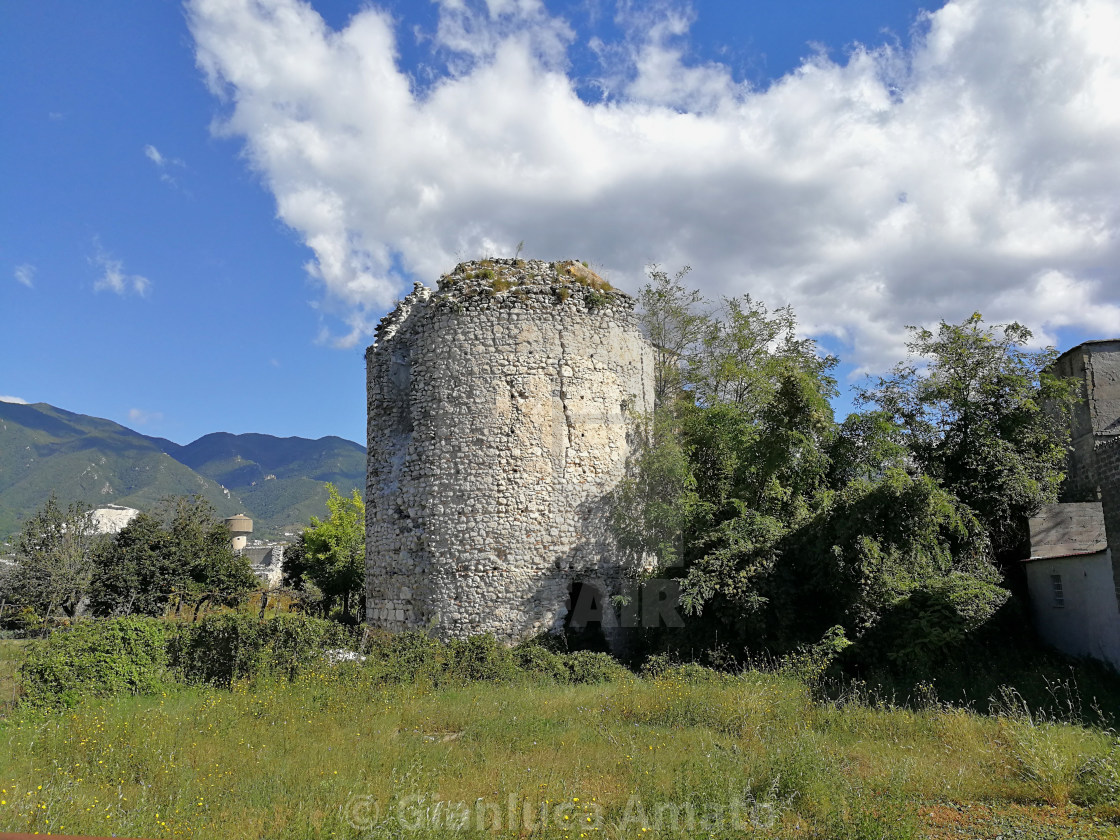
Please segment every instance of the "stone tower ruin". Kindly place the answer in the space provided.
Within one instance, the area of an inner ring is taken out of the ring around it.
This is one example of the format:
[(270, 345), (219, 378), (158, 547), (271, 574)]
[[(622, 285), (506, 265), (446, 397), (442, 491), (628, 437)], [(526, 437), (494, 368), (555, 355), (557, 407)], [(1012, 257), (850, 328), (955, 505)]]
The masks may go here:
[[(368, 415), (367, 537), (367, 620), (386, 630), (433, 629), (445, 640), (488, 632), (509, 643), (564, 627), (574, 592), (592, 586), (601, 600), (619, 592), (628, 570), (612, 539), (607, 499), (625, 473), (636, 414), (653, 410), (652, 349), (638, 331), (632, 298), (616, 290), (580, 263), (494, 259), (460, 264), (431, 290), (420, 284), (377, 326), (375, 342), (367, 351)], [(603, 611), (603, 630), (610, 634), (611, 610)]]

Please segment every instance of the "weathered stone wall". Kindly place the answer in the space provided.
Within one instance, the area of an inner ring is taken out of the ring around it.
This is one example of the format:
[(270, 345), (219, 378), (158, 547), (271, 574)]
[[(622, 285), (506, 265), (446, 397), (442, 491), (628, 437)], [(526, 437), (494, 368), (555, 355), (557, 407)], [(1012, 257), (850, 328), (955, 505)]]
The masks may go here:
[(1101, 503), (1107, 540), (1111, 555), (1117, 602), (1120, 604), (1120, 438), (1113, 437), (1101, 442), (1095, 449), (1095, 472), (1099, 482)]
[(1088, 341), (1062, 354), (1050, 369), (1058, 376), (1071, 377), (1078, 381), (1078, 401), (1073, 410), (1071, 420), (1071, 452), (1067, 477), (1062, 490), (1062, 501), (1073, 502), (1094, 501), (1099, 498), (1096, 449), (1100, 444), (1120, 435), (1120, 340)]
[(1086, 342), (1063, 353), (1050, 368), (1055, 375), (1075, 378), (1078, 382), (1078, 401), (1073, 410), (1071, 420), (1071, 451), (1068, 463), (1068, 473), (1061, 492), (1062, 502), (1080, 502), (1099, 501), (1102, 507), (1116, 589), (1116, 599), (1120, 604), (1120, 340), (1098, 340)]
[(632, 301), (576, 262), (489, 260), (458, 265), (433, 291), (419, 285), (377, 328), (376, 343), (368, 349), (367, 618), (372, 625), (391, 630), (434, 628), (444, 638), (489, 632), (508, 642), (563, 627), (572, 582), (594, 583), (606, 596), (617, 592), (625, 572), (610, 535), (606, 497), (623, 476), (633, 430), (631, 415), (652, 410), (652, 350), (638, 332)]

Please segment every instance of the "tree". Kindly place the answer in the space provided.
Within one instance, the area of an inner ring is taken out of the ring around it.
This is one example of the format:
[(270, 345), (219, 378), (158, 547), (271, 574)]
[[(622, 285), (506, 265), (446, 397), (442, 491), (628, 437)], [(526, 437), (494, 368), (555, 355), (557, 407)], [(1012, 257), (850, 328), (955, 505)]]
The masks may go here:
[(647, 269), (652, 281), (639, 291), (639, 325), (654, 349), (654, 388), (656, 404), (663, 404), (675, 397), (682, 384), (682, 367), (686, 368), (695, 355), (699, 346), (710, 327), (710, 317), (697, 310), (706, 303), (699, 291), (686, 289), (682, 282), (691, 269), (687, 265), (672, 277), (654, 264)]
[(674, 352), (662, 354), (664, 396), (647, 425), (653, 432), (638, 450), (635, 476), (620, 487), (615, 533), (626, 550), (642, 545), (634, 533), (645, 533), (647, 553), (657, 555), (664, 570), (667, 560), (684, 562), (669, 573), (681, 576), (684, 607), (695, 617), (718, 600), (720, 614), (738, 624), (760, 618), (768, 597), (768, 581), (774, 574), (782, 538), (814, 515), (826, 501), (827, 448), (836, 433), (829, 400), (835, 393), (834, 357), (819, 353), (814, 341), (798, 338), (795, 317), (788, 307), (772, 312), (748, 296), (726, 299), (716, 316), (696, 311), (704, 302), (699, 292), (686, 290), (681, 283), (683, 272), (674, 279), (653, 271), (654, 284), (642, 290), (645, 329), (661, 348), (670, 344)]
[(734, 404), (756, 413), (769, 403), (782, 377), (782, 369), (792, 363), (801, 369), (822, 375), (835, 366), (836, 360), (830, 356), (820, 356), (813, 340), (797, 339), (797, 322), (791, 307), (783, 307), (772, 312), (763, 304), (746, 295), (724, 299), (720, 316), (707, 319), (698, 352), (688, 370), (688, 385), (698, 403), (712, 405), (720, 403)]
[(312, 516), (310, 527), (303, 532), (304, 557), (308, 577), (323, 593), (326, 600), (325, 608), (328, 614), (336, 598), (342, 600), (344, 620), (351, 621), (351, 602), (355, 595), (361, 605), (365, 576), (365, 525), (364, 504), (357, 488), (349, 498), (341, 496), (333, 485), (327, 483), (329, 517), (322, 521)]
[(70, 617), (74, 616), (89, 590), (93, 569), (92, 555), (101, 537), (94, 522), (91, 508), (83, 503), (73, 503), (64, 510), (53, 493), (43, 507), (27, 521), (17, 540), (15, 548), (17, 565), (5, 579), (5, 599), (13, 603), (32, 608), (41, 618), (48, 618), (57, 609)]
[(175, 594), (184, 591), (186, 576), (169, 544), (170, 538), (159, 518), (151, 513), (141, 511), (96, 556), (92, 583), (91, 606), (95, 614), (120, 616), (136, 614), (161, 616)]
[(96, 558), (92, 600), (96, 613), (118, 615), (139, 614), (162, 615), (172, 603), (192, 605), (196, 615), (207, 602), (232, 604), (258, 584), (248, 560), (232, 551), (229, 532), (223, 521), (215, 518), (214, 510), (204, 498), (194, 496), (165, 498), (154, 512), (138, 514)]
[(294, 598), (292, 607), (308, 613), (322, 612), (326, 603), (323, 593), (310, 577), (310, 569), (304, 533), (302, 531), (292, 544), (285, 548), (282, 561), (282, 586), (293, 590)]
[(862, 402), (873, 406), (896, 425), (915, 466), (974, 511), (987, 530), (995, 554), (1005, 560), (1016, 559), (1026, 548), (1026, 520), (1044, 504), (1055, 502), (1063, 478), (1069, 443), (1069, 411), (1073, 393), (1072, 386), (1045, 371), (1057, 355), (1052, 347), (1037, 351), (1025, 349), (1032, 332), (1017, 323), (993, 327), (984, 325), (980, 313), (975, 313), (960, 324), (941, 322), (937, 332), (910, 326), (909, 359), (859, 393)]
[(183, 593), (194, 600), (196, 615), (202, 603), (213, 602), (229, 605), (235, 603), (247, 592), (257, 587), (258, 583), (247, 558), (232, 550), (230, 533), (223, 520), (216, 518), (214, 508), (204, 499), (198, 495), (189, 497), (174, 497), (163, 502), (163, 514), (169, 538), (168, 547), (178, 566), (186, 572), (187, 578)]
[(302, 531), (292, 544), (285, 548), (282, 559), (282, 586), (301, 591), (306, 585), (307, 581), (306, 577), (308, 570), (306, 551), (306, 545)]
[[(971, 506), (978, 494), (963, 497), (914, 453), (917, 435), (897, 417), (905, 388), (889, 392), (899, 398), (836, 424), (829, 401), (837, 392), (832, 372), (838, 361), (798, 335), (796, 319), (788, 307), (772, 311), (748, 297), (726, 299), (716, 316), (690, 319), (702, 298), (661, 276), (664, 293), (645, 297), (668, 310), (659, 323), (703, 325), (702, 335), (688, 352), (688, 365), (674, 367), (673, 400), (654, 417), (652, 443), (638, 450), (638, 476), (623, 486), (627, 526), (651, 537), (647, 547), (665, 544), (667, 526), (678, 526), (681, 567), (668, 572), (679, 577), (688, 630), (676, 643), (687, 649), (731, 644), (732, 649), (765, 648), (778, 653), (846, 633), (859, 642), (888, 617), (906, 650), (941, 651), (990, 618), (1008, 596), (991, 561), (989, 522), (1003, 522), (1007, 512), (989, 508), (990, 521)], [(1048, 454), (1036, 428), (1009, 445)], [(937, 627), (922, 619), (922, 604), (938, 605)], [(1006, 398), (1014, 383), (1002, 382), (995, 390)], [(660, 482), (669, 490), (661, 494), (645, 489)], [(988, 388), (993, 367), (977, 377)]]
[(611, 523), (617, 546), (627, 556), (629, 568), (642, 568), (653, 564), (660, 571), (676, 565), (683, 559), (682, 535), (695, 499), (695, 481), (687, 454), (682, 447), (676, 420), (666, 408), (657, 408), (649, 417), (639, 418), (637, 431), (633, 436), (633, 448), (628, 459), (627, 474), (614, 491), (611, 501)]

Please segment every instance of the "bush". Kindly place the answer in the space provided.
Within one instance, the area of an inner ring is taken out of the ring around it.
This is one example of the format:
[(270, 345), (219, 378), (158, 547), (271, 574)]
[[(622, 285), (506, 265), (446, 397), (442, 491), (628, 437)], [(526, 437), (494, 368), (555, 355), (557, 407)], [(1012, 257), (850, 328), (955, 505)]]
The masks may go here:
[(234, 680), (270, 674), (291, 679), (304, 672), (320, 661), (325, 650), (353, 646), (352, 632), (335, 622), (297, 614), (284, 615), (263, 621), (242, 613), (225, 613), (208, 616), (197, 624), (181, 625), (169, 644), (169, 662), (183, 681), (200, 682), (229, 686)]
[(564, 656), (551, 650), (534, 640), (515, 647), (512, 651), (512, 656), (517, 668), (524, 674), (537, 680), (553, 682), (567, 682), (571, 675)]
[(953, 572), (939, 580), (928, 582), (899, 599), (885, 610), (879, 621), (844, 651), (841, 662), (848, 668), (877, 669), (894, 675), (931, 680), (949, 663), (969, 661), (971, 670), (978, 670), (975, 660), (986, 647), (1005, 655), (1014, 634), (1020, 634), (1028, 622), (1008, 590), (967, 574)]
[(56, 631), (44, 641), (33, 644), (20, 670), (21, 685), (24, 697), (30, 703), (48, 705), (58, 704), (73, 705), (80, 696), (108, 696), (119, 693), (150, 694), (156, 692), (167, 680), (167, 624), (154, 619), (129, 617), (83, 622)]
[(816, 685), (833, 670), (838, 659), (852, 644), (847, 638), (843, 627), (838, 625), (828, 629), (816, 644), (800, 646), (795, 652), (782, 658), (780, 668), (784, 672), (800, 679), (808, 684)]
[(453, 640), (445, 644), (420, 632), (413, 631), (397, 634), (378, 634), (372, 639), (366, 667), (375, 670), (374, 681), (390, 683), (407, 683), (426, 680), (435, 685), (451, 682), (474, 681), (512, 681), (520, 677), (562, 683), (599, 683), (617, 680), (630, 674), (622, 665), (606, 654), (582, 651), (567, 654), (554, 652), (546, 647), (549, 641), (533, 640), (511, 649), (504, 646), (491, 635), (473, 636), (464, 640)]
[(562, 656), (568, 671), (568, 681), (575, 684), (590, 684), (612, 682), (621, 680), (630, 676), (630, 672), (616, 660), (607, 654), (589, 651), (578, 651)]
[(425, 679), (433, 683), (438, 682), (445, 670), (446, 648), (440, 642), (419, 631), (408, 631), (400, 634), (378, 633), (372, 637), (366, 665), (377, 672), (374, 680), (389, 683), (401, 684)]
[(448, 644), (446, 670), (448, 676), (466, 681), (510, 681), (517, 675), (517, 668), (511, 650), (499, 644), (493, 635), (476, 635), (464, 640), (453, 640)]
[(694, 662), (680, 662), (671, 654), (654, 654), (647, 658), (641, 667), (640, 672), (641, 676), (648, 679), (669, 679), (688, 684), (697, 684), (716, 681), (723, 679), (724, 675), (713, 669)]

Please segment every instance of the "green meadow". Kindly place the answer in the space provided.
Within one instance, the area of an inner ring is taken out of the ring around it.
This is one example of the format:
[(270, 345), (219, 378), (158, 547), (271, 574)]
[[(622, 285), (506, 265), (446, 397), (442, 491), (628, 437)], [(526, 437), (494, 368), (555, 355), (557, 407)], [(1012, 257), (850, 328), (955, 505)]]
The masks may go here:
[(781, 670), (721, 674), (692, 665), (666, 667), (640, 677), (618, 668), (562, 668), (543, 650), (509, 654), (481, 644), (469, 669), (455, 665), (467, 649), (424, 648), (440, 666), (376, 649), (364, 663), (319, 661), (284, 677), (274, 668), (208, 685), (168, 678), (148, 693), (81, 694), (62, 705), (19, 703), (17, 662), (29, 654), (26, 643), (0, 641), (0, 697), (7, 703), (0, 725), (0, 830), (145, 838), (714, 837), (892, 840), (896, 838), (1120, 838), (1120, 741), (1104, 723), (1074, 723), (1034, 712), (1008, 689), (987, 714), (939, 703), (931, 694), (920, 703), (895, 705), (853, 688), (825, 697), (818, 687)]

